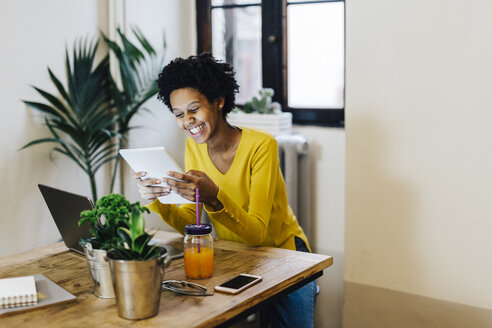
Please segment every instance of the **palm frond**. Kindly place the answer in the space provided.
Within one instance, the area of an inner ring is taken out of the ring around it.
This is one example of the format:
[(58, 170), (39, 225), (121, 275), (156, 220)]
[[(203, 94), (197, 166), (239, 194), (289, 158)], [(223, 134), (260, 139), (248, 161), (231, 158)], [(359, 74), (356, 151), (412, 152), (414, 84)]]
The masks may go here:
[(58, 91), (63, 98), (67, 103), (69, 105), (68, 109), (72, 105), (72, 101), (65, 89), (59, 80), (54, 74), (48, 66), (48, 72), (52, 81), (55, 85)]
[(23, 101), (26, 105), (32, 108), (40, 111), (48, 115), (55, 117), (61, 117), (62, 114), (56, 109), (49, 106), (45, 104), (36, 102), (28, 101)]
[(107, 163), (116, 159), (119, 156), (112, 156), (108, 157), (103, 160), (93, 164), (95, 165), (93, 166), (95, 171), (99, 170), (102, 167)]
[(88, 171), (84, 164), (79, 161), (75, 156), (65, 149), (57, 147), (53, 148), (54, 153), (55, 152), (58, 152), (72, 159), (84, 172), (88, 173)]
[(90, 160), (95, 162), (98, 158), (105, 157), (105, 153), (106, 155), (109, 151), (109, 154), (113, 154), (111, 153), (114, 152), (115, 143), (111, 143), (100, 149), (98, 149), (98, 151), (92, 154), (91, 155)]
[(27, 106), (45, 114), (45, 122), (52, 137), (36, 139), (27, 144), (24, 148), (37, 144), (49, 142), (57, 144), (53, 151), (63, 154), (71, 159), (88, 174), (93, 194), (93, 199), (97, 201), (97, 193), (94, 176), (103, 163), (115, 158), (115, 145), (111, 143), (111, 139), (118, 133), (115, 129), (115, 123), (117, 119), (111, 108), (109, 88), (110, 86), (109, 59), (107, 55), (96, 63), (95, 56), (99, 42), (87, 37), (76, 40), (72, 51), (65, 50), (66, 88), (48, 67), (48, 73), (58, 92), (58, 96), (49, 93), (36, 87), (32, 87), (45, 99), (46, 103), (23, 101)]
[(157, 93), (158, 89), (155, 80), (162, 67), (164, 60), (164, 48), (161, 54), (157, 53), (150, 43), (137, 28), (133, 28), (132, 32), (138, 41), (140, 47), (131, 42), (119, 29), (118, 34), (123, 46), (121, 48), (116, 42), (108, 40), (103, 33), (103, 38), (118, 59), (120, 71), (122, 87), (121, 91), (116, 87), (116, 83), (112, 80), (110, 90), (118, 112), (120, 129), (127, 130), (129, 122), (144, 102)]
[(32, 141), (21, 147), (21, 150), (32, 146), (35, 145), (43, 143), (61, 143), (62, 141), (61, 139), (55, 138), (41, 138)]
[(146, 53), (152, 55), (156, 55), (156, 52), (152, 46), (144, 36), (141, 31), (141, 30), (136, 27), (133, 27), (133, 32), (135, 36), (139, 41), (142, 46), (146, 51)]
[(122, 42), (123, 46), (123, 54), (128, 58), (130, 63), (132, 66), (139, 62), (139, 61), (145, 57), (143, 52), (128, 39), (125, 34), (124, 35), (118, 27), (117, 32)]

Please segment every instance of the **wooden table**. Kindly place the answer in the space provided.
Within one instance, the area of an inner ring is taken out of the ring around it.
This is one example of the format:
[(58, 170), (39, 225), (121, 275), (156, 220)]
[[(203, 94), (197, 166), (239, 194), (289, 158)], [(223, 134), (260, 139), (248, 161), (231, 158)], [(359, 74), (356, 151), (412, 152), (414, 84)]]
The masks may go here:
[[(249, 247), (238, 243), (216, 240), (214, 244), (215, 256), (213, 277), (203, 280), (191, 280), (186, 278), (182, 259), (173, 260), (171, 266), (166, 269), (164, 279), (186, 280), (205, 285), (210, 292), (217, 285), (240, 273), (248, 273), (263, 276), (263, 281), (236, 295), (216, 293), (212, 296), (189, 296), (177, 294), (166, 290), (162, 290), (159, 314), (153, 318), (137, 321), (126, 320), (119, 317), (114, 299), (101, 299), (92, 294), (93, 285), (84, 256), (68, 250), (62, 242), (19, 254), (9, 256), (0, 259), (0, 278), (42, 274), (64, 288), (69, 292), (77, 296), (77, 302), (52, 306), (26, 312), (8, 314), (0, 318), (0, 327), (89, 327), (93, 326), (104, 327), (208, 327), (225, 326), (255, 311), (260, 307), (280, 294), (287, 293), (322, 275), (322, 270), (333, 264), (333, 257), (316, 254), (311, 254), (267, 247)], [(155, 238), (181, 249), (183, 236), (172, 232), (158, 232)]]

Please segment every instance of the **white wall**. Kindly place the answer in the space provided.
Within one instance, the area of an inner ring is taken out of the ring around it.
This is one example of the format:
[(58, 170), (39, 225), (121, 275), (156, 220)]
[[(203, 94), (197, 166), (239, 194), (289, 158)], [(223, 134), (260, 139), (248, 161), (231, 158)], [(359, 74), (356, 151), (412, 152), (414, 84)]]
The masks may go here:
[(294, 131), (306, 136), (309, 142), (309, 153), (311, 161), (311, 193), (312, 197), (311, 210), (311, 217), (313, 221), (311, 246), (314, 252), (331, 256), (335, 259), (333, 265), (324, 271), (323, 276), (317, 280), (320, 290), (315, 310), (315, 327), (342, 327), (343, 292), (344, 258), (345, 193), (345, 129), (308, 126), (294, 126)]
[[(0, 122), (0, 168), (3, 173), (0, 214), (0, 256), (27, 250), (57, 241), (60, 236), (37, 187), (38, 182), (81, 194), (91, 195), (87, 176), (69, 160), (56, 154), (50, 159), (50, 145), (41, 145), (18, 151), (26, 143), (36, 138), (49, 136), (46, 127), (42, 126), (42, 116), (25, 107), (21, 100), (42, 100), (30, 86), (34, 85), (51, 92), (56, 91), (49, 79), (47, 65), (59, 78), (64, 78), (64, 54), (66, 45), (71, 48), (75, 39), (80, 36), (95, 35), (101, 30), (108, 34), (109, 16), (116, 7), (123, 8), (123, 16), (120, 20), (139, 27), (148, 38), (157, 46), (162, 39), (162, 34), (166, 31), (169, 57), (186, 56), (194, 52), (194, 4), (193, 0), (181, 1), (146, 1), (146, 7), (136, 0), (126, 1), (76, 0), (67, 1), (47, 0), (40, 1), (30, 0), (2, 0), (0, 4), (0, 40), (3, 48), (0, 54), (0, 66), (1, 96), (3, 104), (0, 108), (2, 115)], [(171, 149), (180, 160), (183, 156), (181, 145), (185, 141), (170, 120), (166, 108), (153, 99), (146, 104), (153, 114), (143, 114), (134, 121), (135, 125), (146, 124), (146, 130), (135, 131), (131, 138), (131, 145), (151, 145), (162, 144)], [(98, 179), (100, 195), (108, 192), (108, 178), (101, 169)], [(136, 200), (135, 189), (128, 184), (128, 197)]]
[(346, 281), (390, 289), (483, 308), (492, 309), (492, 262), (490, 254), (492, 247), (492, 203), (489, 198), (492, 193), (492, 99), (491, 95), (492, 57), (492, 42), (490, 38), (492, 2), (483, 0), (468, 2), (457, 0), (415, 1), (347, 0), (346, 123)]
[(0, 256), (26, 250), (57, 241), (59, 234), (37, 187), (37, 183), (43, 183), (80, 193), (90, 195), (90, 189), (88, 180), (83, 172), (69, 160), (55, 154), (50, 160), (50, 145), (42, 145), (19, 151), (24, 144), (36, 138), (48, 136), (47, 130), (42, 124), (42, 117), (25, 106), (20, 100), (42, 100), (29, 85), (34, 85), (50, 92), (56, 91), (49, 79), (47, 69), (48, 65), (59, 78), (64, 78), (64, 61), (65, 45), (72, 47), (74, 40), (79, 36), (95, 35), (99, 29), (106, 29), (105, 14), (107, 10), (105, 2), (94, 0), (74, 0), (69, 2), (51, 0), (37, 1), (33, 0), (27, 1), (5, 0), (0, 2), (0, 42), (2, 46), (0, 53), (0, 91), (2, 101), (0, 127), (0, 169), (2, 173), (0, 197), (2, 201), (0, 208)]

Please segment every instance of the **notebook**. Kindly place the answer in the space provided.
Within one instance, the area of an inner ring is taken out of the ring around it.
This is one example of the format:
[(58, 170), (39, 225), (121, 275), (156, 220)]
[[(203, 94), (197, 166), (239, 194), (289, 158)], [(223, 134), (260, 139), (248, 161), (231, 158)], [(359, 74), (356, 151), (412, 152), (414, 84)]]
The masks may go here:
[(66, 246), (70, 249), (82, 254), (84, 253), (82, 246), (79, 243), (80, 239), (90, 237), (89, 228), (89, 224), (86, 223), (79, 227), (78, 222), (80, 219), (80, 213), (85, 210), (89, 210), (93, 209), (93, 202), (89, 197), (83, 196), (68, 192), (44, 185), (38, 184), (40, 190), (51, 214)]
[(27, 276), (23, 277), (8, 278), (0, 279), (0, 309), (7, 308), (15, 307), (33, 305), (38, 303), (37, 294), (34, 276)]
[[(72, 294), (43, 275), (38, 273), (37, 275), (31, 276), (34, 280), (37, 292), (37, 303), (32, 305), (19, 306), (15, 307), (7, 308), (0, 309), (0, 317), (5, 314), (12, 312), (18, 312), (27, 311), (44, 307), (55, 304), (61, 304), (76, 301), (77, 297)], [(1, 287), (0, 290), (4, 290)]]

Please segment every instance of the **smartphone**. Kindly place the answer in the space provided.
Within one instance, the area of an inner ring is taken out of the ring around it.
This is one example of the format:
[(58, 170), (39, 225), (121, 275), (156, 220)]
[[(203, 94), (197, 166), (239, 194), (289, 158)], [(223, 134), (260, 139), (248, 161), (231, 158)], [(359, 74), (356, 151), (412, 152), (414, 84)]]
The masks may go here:
[(239, 274), (239, 275), (215, 287), (215, 291), (232, 294), (236, 294), (257, 283), (261, 281), (263, 277), (254, 275), (246, 274)]

